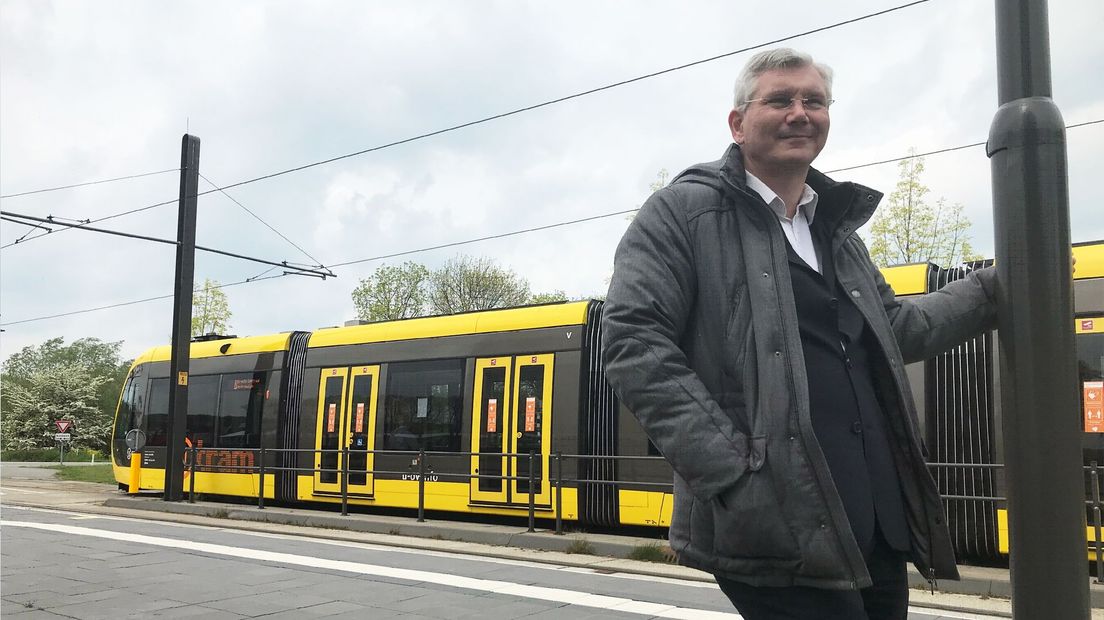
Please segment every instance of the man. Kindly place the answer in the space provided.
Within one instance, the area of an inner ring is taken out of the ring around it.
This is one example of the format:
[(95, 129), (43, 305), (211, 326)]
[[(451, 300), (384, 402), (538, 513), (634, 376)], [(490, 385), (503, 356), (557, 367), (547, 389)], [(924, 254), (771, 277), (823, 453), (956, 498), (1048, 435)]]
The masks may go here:
[(906, 558), (928, 578), (957, 578), (956, 565), (937, 490), (926, 468), (904, 363), (928, 358), (995, 324), (995, 271), (982, 270), (920, 299), (898, 300), (873, 264), (856, 230), (869, 219), (882, 195), (854, 183), (836, 183), (809, 166), (825, 145), (830, 126), (831, 70), (788, 48), (754, 55), (737, 80), (734, 108), (727, 119), (734, 143), (719, 161), (690, 167), (648, 200), (620, 242), (603, 318), (604, 358), (610, 383), (675, 470), (675, 505), (669, 541), (683, 564), (710, 571), (744, 618), (906, 618), (908, 598)]

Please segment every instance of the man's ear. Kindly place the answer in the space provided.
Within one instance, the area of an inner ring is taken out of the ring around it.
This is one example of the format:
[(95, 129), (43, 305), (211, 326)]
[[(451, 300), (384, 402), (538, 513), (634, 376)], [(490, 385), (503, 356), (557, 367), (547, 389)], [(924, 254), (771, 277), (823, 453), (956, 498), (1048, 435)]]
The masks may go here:
[(744, 135), (742, 127), (743, 119), (743, 115), (738, 109), (733, 109), (728, 116), (728, 125), (734, 142), (738, 144), (742, 144), (744, 140)]

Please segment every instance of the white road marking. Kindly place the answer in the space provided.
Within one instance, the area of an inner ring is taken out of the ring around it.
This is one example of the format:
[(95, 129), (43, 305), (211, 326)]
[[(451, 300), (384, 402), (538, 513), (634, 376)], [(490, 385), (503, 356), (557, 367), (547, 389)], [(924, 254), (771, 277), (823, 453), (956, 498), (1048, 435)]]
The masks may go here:
[(519, 584), (502, 581), (336, 560), (167, 538), (117, 532), (67, 525), (1, 520), (0, 525), (33, 529), (186, 550), (230, 557), (301, 566), (422, 582), (428, 582), (481, 592), (488, 592), (573, 605), (680, 620), (741, 620), (738, 614), (682, 607), (564, 589)]
[[(583, 574), (598, 575), (602, 577), (670, 584), (685, 587), (720, 590), (715, 582), (684, 579), (620, 572), (611, 572), (605, 568), (597, 568), (559, 565), (543, 562), (487, 556), (461, 551), (440, 551), (429, 549), (390, 546), (385, 544), (309, 537), (312, 543), (345, 548), (353, 548), (372, 551), (475, 561), (494, 564)], [(163, 521), (155, 521), (164, 526), (214, 531), (231, 532), (238, 535), (280, 540), (304, 540), (308, 535), (287, 534)], [(94, 515), (54, 509), (14, 506), (9, 509), (64, 515), (73, 520), (92, 520), (99, 519), (147, 523), (152, 520), (110, 515)], [(379, 533), (378, 536), (394, 536)]]
[[(469, 560), (490, 563), (596, 575), (607, 577), (667, 583), (687, 587), (719, 589), (715, 583), (685, 580), (627, 573), (607, 573), (602, 570), (571, 566), (560, 566), (552, 564), (483, 556), (460, 552), (451, 552), (395, 547), (378, 544), (326, 539), (310, 538), (305, 536), (254, 531), (194, 524), (154, 521), (162, 525), (181, 528), (210, 530), (273, 539), (302, 541), (308, 538), (312, 543), (385, 552)], [(671, 618), (685, 618), (692, 620), (697, 618), (741, 620), (742, 616), (737, 614), (682, 608), (613, 597), (603, 597), (628, 602), (615, 610)], [(94, 515), (54, 509), (18, 506), (6, 506), (6, 510), (21, 510), (64, 515), (74, 520), (99, 519), (147, 523), (152, 520), (110, 515)], [(909, 606), (909, 613), (923, 614), (956, 620), (1004, 620), (1000, 616)], [(157, 538), (86, 528), (74, 528), (91, 532), (104, 532), (104, 538), (139, 542), (135, 538)], [(635, 602), (644, 605), (641, 610), (650, 610), (653, 605), (669, 609), (672, 614), (682, 610), (693, 613), (687, 615), (671, 615), (657, 614), (650, 611), (633, 611)], [(162, 545), (192, 550), (199, 550), (196, 546), (208, 544), (164, 538), (159, 540), (172, 541), (173, 544)], [(218, 545), (208, 545), (231, 551), (208, 551), (213, 554), (240, 557), (253, 557), (238, 554), (240, 548)], [(0, 525), (14, 525), (49, 530), (53, 528), (49, 525), (0, 520)], [(418, 571), (410, 571), (424, 576), (420, 577), (399, 577), (421, 581), (429, 581), (426, 577), (440, 574)], [(405, 570), (369, 565), (359, 565), (393, 571)], [(283, 556), (288, 555), (251, 550), (253, 553)], [(380, 573), (354, 571), (364, 574), (386, 575)], [(313, 558), (307, 558), (312, 561), (337, 562)], [(471, 580), (492, 583), (508, 583), (484, 580)], [(527, 597), (545, 600), (558, 600), (539, 597)], [(575, 593), (586, 596), (601, 596), (581, 593)], [(552, 588), (537, 588), (543, 590), (557, 590)], [(288, 560), (267, 560), (286, 562)], [(348, 570), (338, 567), (334, 570)], [(89, 532), (88, 536), (98, 536)], [(315, 564), (302, 564), (309, 567)], [(476, 589), (487, 591), (481, 587)], [(615, 609), (611, 607), (602, 607), (608, 609)], [(515, 592), (500, 592), (511, 594)]]

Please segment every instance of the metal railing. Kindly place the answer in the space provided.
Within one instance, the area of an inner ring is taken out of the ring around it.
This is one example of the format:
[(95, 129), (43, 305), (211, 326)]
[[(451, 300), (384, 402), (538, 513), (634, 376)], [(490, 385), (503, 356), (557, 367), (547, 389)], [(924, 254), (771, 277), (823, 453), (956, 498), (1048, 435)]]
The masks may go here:
[[(574, 460), (577, 465), (587, 461), (630, 461), (664, 463), (662, 456), (592, 455), (554, 453), (546, 455), (532, 451), (528, 453), (392, 450), (308, 449), (251, 448), (236, 450), (256, 454), (254, 464), (223, 465), (201, 461), (199, 456), (206, 452), (217, 453), (226, 449), (190, 447), (186, 469), (189, 474), (188, 501), (194, 504), (196, 473), (210, 472), (259, 474), (257, 509), (265, 509), (266, 474), (280, 472), (299, 474), (335, 474), (340, 482), (341, 515), (349, 515), (349, 475), (354, 474), (376, 477), (381, 475), (410, 476), (410, 471), (359, 468), (350, 471), (350, 454), (411, 457), (418, 485), (417, 522), (424, 522), (426, 506), (425, 481), (430, 474), (453, 480), (498, 480), (505, 484), (514, 481), (527, 481), (528, 532), (534, 532), (537, 509), (536, 498), (542, 494), (544, 480), (548, 480), (550, 495), (549, 505), (541, 505), (541, 511), (549, 510), (554, 514), (556, 535), (563, 535), (563, 486), (604, 485), (640, 487), (672, 492), (673, 483), (614, 479), (565, 478), (563, 472), (565, 460)], [(1101, 534), (1104, 529), (1104, 502), (1101, 498), (1101, 485), (1104, 480), (1104, 467), (1095, 461), (1083, 468), (1090, 488), (1085, 504), (1092, 515), (1090, 525), (1095, 533), (1092, 545), (1095, 551), (1095, 583), (1104, 583), (1104, 541)], [(506, 458), (516, 465), (528, 457), (528, 470), (525, 475), (488, 474), (467, 472), (449, 472), (438, 474), (429, 464), (429, 458), (468, 459), (481, 457)], [(960, 471), (963, 477), (954, 481), (961, 486), (971, 486), (971, 478), (966, 474), (984, 472), (1003, 473), (1004, 464), (932, 463), (927, 464), (930, 471), (942, 480), (951, 480), (949, 472)], [(340, 467), (284, 467), (266, 465), (266, 456), (274, 454), (303, 454), (340, 457)], [(1003, 495), (988, 493), (940, 493), (944, 503), (955, 501), (994, 503), (1008, 501)], [(552, 477), (545, 470), (538, 476), (536, 470), (537, 458), (551, 461)], [(987, 485), (1000, 486), (990, 478)]]

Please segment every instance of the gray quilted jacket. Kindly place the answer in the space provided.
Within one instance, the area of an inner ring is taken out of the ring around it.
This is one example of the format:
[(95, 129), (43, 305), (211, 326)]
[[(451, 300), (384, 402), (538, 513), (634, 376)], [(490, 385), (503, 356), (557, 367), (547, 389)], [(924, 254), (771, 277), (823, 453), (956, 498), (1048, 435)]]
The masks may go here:
[[(748, 190), (739, 147), (732, 144), (721, 160), (689, 168), (647, 201), (618, 245), (613, 276), (603, 312), (603, 357), (609, 379), (621, 401), (632, 411), (674, 470), (675, 504), (669, 541), (683, 564), (755, 585), (802, 585), (836, 589), (859, 589), (872, 583), (811, 425), (807, 379), (790, 280), (785, 238), (774, 214), (754, 191)], [(838, 279), (870, 325), (885, 363), (876, 368), (875, 381), (887, 415), (911, 533), (913, 562), (929, 578), (959, 577), (940, 499), (926, 467), (904, 364), (929, 358), (994, 325), (996, 273), (988, 268), (919, 298), (897, 299), (876, 268), (855, 230), (870, 218), (882, 195), (858, 184), (836, 183), (813, 169), (806, 180), (820, 196), (816, 218), (826, 218), (832, 229), (831, 251)]]

